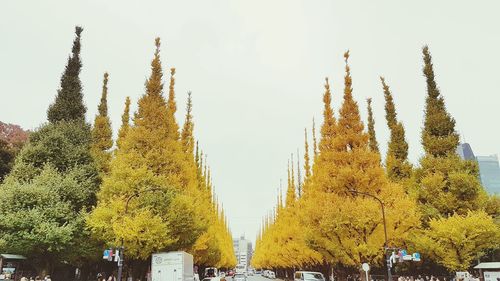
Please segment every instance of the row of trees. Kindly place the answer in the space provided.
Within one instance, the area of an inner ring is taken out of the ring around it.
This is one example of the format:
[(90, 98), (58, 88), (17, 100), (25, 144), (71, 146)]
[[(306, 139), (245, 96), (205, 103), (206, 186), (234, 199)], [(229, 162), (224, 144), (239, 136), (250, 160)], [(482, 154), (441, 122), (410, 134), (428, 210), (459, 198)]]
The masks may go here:
[[(311, 158), (306, 130), (303, 172), (306, 178), (295, 181), (294, 167), (290, 168), (285, 204), (279, 195), (277, 206), (271, 214), (264, 219), (262, 228), (257, 238), (256, 249), (252, 262), (255, 267), (291, 271), (295, 269), (332, 269), (341, 275), (350, 272), (357, 272), (364, 261), (381, 269), (384, 264), (384, 246), (421, 252), (423, 259), (416, 269), (452, 271), (468, 269), (474, 260), (499, 249), (500, 245), (500, 201), (498, 197), (488, 195), (480, 184), (477, 162), (460, 159), (456, 152), (460, 136), (455, 131), (455, 121), (447, 111), (435, 79), (431, 56), (427, 47), (423, 47), (424, 71), (427, 89), (424, 127), (422, 131), (422, 143), (425, 153), (417, 167), (408, 162), (408, 145), (403, 124), (397, 117), (396, 108), (391, 91), (385, 79), (380, 78), (385, 99), (386, 121), (390, 131), (387, 153), (383, 164), (376, 139), (370, 98), (368, 102), (367, 132), (361, 119), (357, 102), (353, 98), (352, 79), (348, 62), (349, 52), (345, 53), (345, 69), (343, 101), (336, 116), (332, 107), (329, 80), (325, 82), (323, 121), (320, 138), (318, 143), (313, 122), (313, 142)], [(385, 245), (383, 222), (380, 203), (363, 193), (378, 197), (384, 204), (387, 223), (388, 245)], [(408, 263), (398, 269), (408, 268)], [(298, 167), (298, 176), (302, 167)]]
[(232, 239), (224, 213), (214, 198), (210, 171), (193, 135), (194, 126), (191, 95), (189, 94), (185, 121), (181, 129), (175, 118), (176, 109), (174, 67), (171, 71), (167, 99), (164, 93), (163, 71), (160, 59), (160, 38), (155, 41), (156, 50), (151, 65), (151, 74), (145, 83), (145, 94), (139, 99), (137, 112), (130, 118), (130, 99), (127, 97), (117, 140), (113, 141), (111, 124), (107, 108), (109, 74), (104, 74), (101, 100), (92, 126), (85, 121), (86, 108), (83, 103), (82, 87), (79, 75), (82, 66), (80, 55), (82, 27), (76, 27), (76, 37), (54, 102), (47, 111), (48, 122), (32, 132), (28, 142), (16, 157), (14, 166), (0, 188), (0, 251), (26, 255), (40, 274), (53, 273), (56, 268), (94, 268), (100, 261), (103, 249), (123, 245), (131, 274), (142, 274), (146, 271), (149, 255), (155, 251), (184, 250), (194, 254), (196, 264), (204, 266), (233, 267), (236, 262), (232, 245)]

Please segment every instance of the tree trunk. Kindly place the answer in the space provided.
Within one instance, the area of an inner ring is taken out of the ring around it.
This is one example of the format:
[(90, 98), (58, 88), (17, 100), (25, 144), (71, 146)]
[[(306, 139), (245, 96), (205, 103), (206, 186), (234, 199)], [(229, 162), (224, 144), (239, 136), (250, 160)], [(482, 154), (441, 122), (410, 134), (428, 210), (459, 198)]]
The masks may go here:
[(38, 276), (42, 279), (47, 275), (50, 275), (52, 267), (52, 265), (49, 259), (43, 259), (41, 263), (36, 266), (35, 267), (36, 271)]

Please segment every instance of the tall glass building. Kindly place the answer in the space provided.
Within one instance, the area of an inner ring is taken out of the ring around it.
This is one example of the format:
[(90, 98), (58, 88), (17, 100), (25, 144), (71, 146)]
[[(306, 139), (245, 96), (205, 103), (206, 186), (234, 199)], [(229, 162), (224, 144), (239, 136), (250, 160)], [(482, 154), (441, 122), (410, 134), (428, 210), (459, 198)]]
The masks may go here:
[(467, 143), (461, 143), (457, 148), (457, 152), (462, 159), (469, 160), (477, 160), (480, 172), (480, 179), (483, 186), (488, 193), (493, 194), (500, 194), (500, 167), (498, 157), (497, 155), (483, 156), (475, 156), (470, 145)]
[(481, 182), (487, 191), (491, 194), (500, 194), (500, 169), (498, 157), (497, 155), (491, 155), (489, 156), (476, 156), (476, 159), (479, 165)]
[(457, 148), (457, 152), (462, 159), (469, 160), (475, 160), (475, 156), (470, 145), (467, 143), (460, 143), (458, 147)]

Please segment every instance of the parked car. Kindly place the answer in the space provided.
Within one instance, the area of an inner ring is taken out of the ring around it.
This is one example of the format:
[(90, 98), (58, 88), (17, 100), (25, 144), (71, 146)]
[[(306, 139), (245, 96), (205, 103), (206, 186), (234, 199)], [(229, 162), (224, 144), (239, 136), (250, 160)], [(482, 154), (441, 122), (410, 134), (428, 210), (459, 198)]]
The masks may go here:
[(325, 281), (325, 279), (322, 273), (318, 272), (302, 271), (296, 271), (294, 275), (294, 281)]
[(262, 273), (262, 271), (261, 270), (257, 270), (256, 269), (255, 274), (257, 274), (261, 275)]
[(267, 278), (268, 277), (270, 279), (275, 279), (276, 277), (274, 272), (273, 271), (269, 271), (268, 274)]

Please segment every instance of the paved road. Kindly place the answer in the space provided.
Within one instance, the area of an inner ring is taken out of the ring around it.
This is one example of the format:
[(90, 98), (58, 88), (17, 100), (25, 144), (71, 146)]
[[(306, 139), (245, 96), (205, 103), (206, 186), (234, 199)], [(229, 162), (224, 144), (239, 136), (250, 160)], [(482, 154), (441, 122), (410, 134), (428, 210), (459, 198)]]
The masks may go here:
[(252, 276), (248, 276), (247, 281), (283, 281), (280, 279), (271, 279), (263, 277), (260, 275), (256, 275)]

